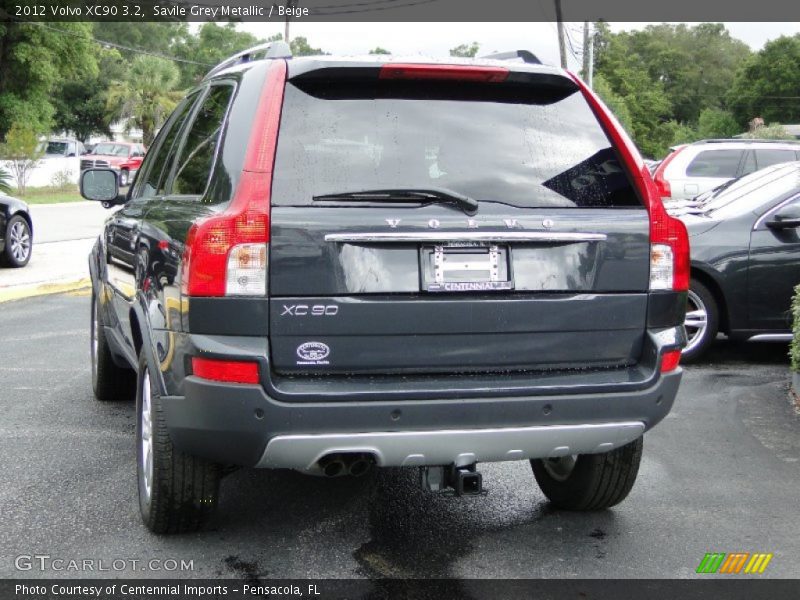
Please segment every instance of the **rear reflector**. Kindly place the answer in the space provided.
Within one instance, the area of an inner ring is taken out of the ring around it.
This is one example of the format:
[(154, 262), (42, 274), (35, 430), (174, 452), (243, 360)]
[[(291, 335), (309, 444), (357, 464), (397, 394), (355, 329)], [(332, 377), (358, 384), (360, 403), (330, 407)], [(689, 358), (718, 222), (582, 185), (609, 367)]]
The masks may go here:
[(379, 77), (381, 79), (454, 80), (461, 81), (498, 83), (506, 80), (509, 74), (508, 69), (500, 67), (468, 66), (460, 65), (418, 64), (388, 64), (381, 67)]
[(674, 350), (666, 352), (662, 355), (661, 364), (661, 373), (665, 373), (673, 371), (678, 367), (680, 361), (681, 355), (681, 350)]
[(192, 360), (192, 369), (195, 376), (214, 381), (249, 384), (255, 384), (259, 383), (258, 363), (254, 362), (221, 360), (193, 357)]

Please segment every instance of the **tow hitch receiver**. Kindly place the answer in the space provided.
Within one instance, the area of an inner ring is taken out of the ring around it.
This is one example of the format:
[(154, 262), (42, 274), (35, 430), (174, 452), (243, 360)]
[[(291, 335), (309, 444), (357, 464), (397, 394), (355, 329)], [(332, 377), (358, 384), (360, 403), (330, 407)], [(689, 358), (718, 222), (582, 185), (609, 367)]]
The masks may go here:
[(476, 470), (476, 465), (474, 464), (462, 467), (449, 466), (429, 467), (422, 467), (420, 471), (422, 488), (431, 491), (441, 491), (447, 488), (452, 488), (457, 496), (468, 495), (478, 495), (482, 493), (482, 474)]

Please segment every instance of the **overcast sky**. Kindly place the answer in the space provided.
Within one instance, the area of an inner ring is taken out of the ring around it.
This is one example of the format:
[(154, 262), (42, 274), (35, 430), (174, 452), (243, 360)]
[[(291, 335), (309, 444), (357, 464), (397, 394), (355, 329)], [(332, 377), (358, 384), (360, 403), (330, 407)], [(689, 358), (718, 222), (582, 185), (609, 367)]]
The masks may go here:
[[(400, 55), (421, 54), (431, 56), (448, 56), (449, 49), (462, 43), (480, 42), (481, 53), (519, 49), (530, 49), (545, 63), (558, 64), (558, 52), (556, 26), (553, 22), (513, 23), (312, 23), (292, 22), (290, 36), (305, 36), (313, 46), (334, 54), (364, 54), (378, 45)], [(800, 32), (800, 23), (725, 23), (732, 36), (741, 40), (757, 51), (767, 41), (783, 35), (792, 35)], [(239, 26), (261, 38), (283, 31), (283, 25), (273, 23), (246, 23)], [(582, 40), (582, 23), (567, 23), (576, 56), (580, 56)], [(648, 23), (609, 23), (613, 31), (643, 28)], [(577, 67), (578, 62), (567, 47), (571, 68)]]

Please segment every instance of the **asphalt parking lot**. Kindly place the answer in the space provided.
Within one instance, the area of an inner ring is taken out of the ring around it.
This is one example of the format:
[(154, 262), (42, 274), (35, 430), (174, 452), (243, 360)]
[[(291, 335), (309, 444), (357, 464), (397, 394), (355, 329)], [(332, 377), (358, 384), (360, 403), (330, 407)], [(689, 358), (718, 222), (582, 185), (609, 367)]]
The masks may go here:
[(128, 403), (98, 404), (91, 394), (88, 337), (89, 298), (85, 295), (58, 295), (0, 304), (0, 537), (0, 577), (63, 577), (64, 571), (15, 568), (17, 556), (38, 554), (68, 560), (126, 560), (124, 571), (73, 573), (68, 575), (155, 577), (175, 574), (142, 568), (150, 559), (192, 561), (192, 569), (181, 576), (258, 578), (435, 577), (585, 577), (656, 578), (691, 577), (706, 552), (774, 552), (774, 557), (762, 577), (796, 577), (800, 550), (800, 418), (789, 401), (787, 345), (719, 343), (707, 362), (687, 369), (672, 415), (645, 437), (645, 453), (639, 479), (627, 501), (612, 510), (588, 515), (553, 511), (537, 488), (527, 462), (482, 465), (487, 494), (477, 498), (454, 498), (421, 491), (416, 484), (416, 470), (385, 470), (357, 479), (324, 480), (289, 472), (239, 470), (224, 479), (219, 515), (205, 532), (164, 538), (150, 534), (139, 521), (133, 447), (134, 407)]

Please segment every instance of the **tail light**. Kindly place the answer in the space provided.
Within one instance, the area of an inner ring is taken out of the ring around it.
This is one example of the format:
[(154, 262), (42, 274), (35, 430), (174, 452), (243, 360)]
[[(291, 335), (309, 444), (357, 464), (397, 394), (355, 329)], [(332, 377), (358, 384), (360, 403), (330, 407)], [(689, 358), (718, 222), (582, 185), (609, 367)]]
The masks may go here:
[(270, 66), (256, 112), (256, 117), (252, 126), (241, 177), (229, 206), (220, 214), (195, 222), (188, 231), (183, 260), (182, 290), (184, 294), (190, 296), (266, 296), (268, 248), (270, 225), (269, 212), (272, 175), (280, 116), (286, 76), (286, 64), (284, 60), (275, 60)]
[(668, 155), (657, 167), (653, 175), (654, 182), (656, 186), (657, 192), (660, 198), (671, 198), (671, 187), (669, 182), (665, 178), (665, 171), (670, 163), (686, 146), (681, 146)]
[(451, 80), (477, 82), (501, 83), (505, 81), (509, 74), (509, 70), (502, 67), (497, 67), (462, 65), (414, 64), (405, 64), (398, 63), (383, 65), (380, 70), (379, 79)]
[(614, 116), (598, 96), (575, 75), (570, 73), (618, 152), (648, 210), (650, 222), (650, 290), (661, 290), (684, 291), (688, 289), (690, 274), (689, 241), (686, 227), (681, 221), (668, 215), (664, 208), (656, 186), (635, 145)]

